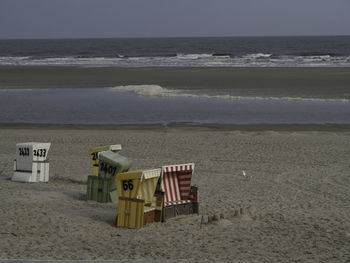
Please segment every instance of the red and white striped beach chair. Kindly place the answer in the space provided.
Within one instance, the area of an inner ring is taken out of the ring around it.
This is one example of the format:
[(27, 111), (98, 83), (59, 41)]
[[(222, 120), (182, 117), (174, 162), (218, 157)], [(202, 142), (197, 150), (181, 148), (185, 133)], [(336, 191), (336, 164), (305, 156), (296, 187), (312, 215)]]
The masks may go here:
[(194, 169), (194, 163), (187, 163), (189, 164), (171, 165), (163, 166), (162, 169), (161, 185), (161, 189), (164, 193), (164, 214), (163, 212), (164, 219), (170, 218), (178, 215), (187, 214), (198, 213), (198, 200), (197, 196), (198, 188), (191, 185), (192, 176)]

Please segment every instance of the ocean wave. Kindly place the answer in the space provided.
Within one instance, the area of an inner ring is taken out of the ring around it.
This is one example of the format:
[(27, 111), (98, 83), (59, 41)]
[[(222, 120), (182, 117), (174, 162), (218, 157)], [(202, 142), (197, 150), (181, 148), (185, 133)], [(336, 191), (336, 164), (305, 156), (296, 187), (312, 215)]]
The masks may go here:
[(321, 55), (317, 56), (303, 56), (297, 57), (305, 61), (308, 60), (322, 60), (320, 61), (330, 60), (332, 57), (329, 55)]
[(176, 57), (180, 59), (197, 59), (208, 58), (213, 57), (213, 54), (184, 54), (178, 53)]
[(31, 58), (30, 56), (2, 56), (1, 58), (0, 56), (0, 61), (15, 60), (19, 60), (17, 61), (23, 60), (27, 60)]
[(243, 58), (248, 59), (264, 59), (269, 58), (273, 56), (273, 54), (257, 53), (251, 53), (253, 54), (248, 54), (243, 56)]
[(342, 56), (342, 54), (338, 53), (326, 52), (328, 53), (323, 52), (319, 52), (315, 51), (316, 52), (302, 52), (296, 55), (298, 56), (313, 57), (313, 56), (315, 57), (322, 56), (320, 57), (325, 56), (335, 57), (338, 56)]
[(161, 86), (157, 85), (127, 85), (125, 86), (118, 86), (109, 88), (110, 90), (127, 92), (134, 93), (140, 96), (145, 97), (173, 97), (177, 95), (174, 92), (174, 91), (163, 88)]
[(307, 56), (300, 56), (282, 55), (278, 56), (270, 53), (253, 53), (240, 56), (234, 56), (224, 53), (214, 53), (212, 54), (170, 54), (166, 56), (140, 57), (130, 57), (123, 55), (117, 55), (113, 57), (89, 57), (85, 56), (77, 57), (70, 56), (64, 57), (55, 57), (43, 58), (24, 56), (19, 57), (9, 56), (0, 57), (0, 66), (72, 66), (95, 67), (185, 67), (350, 67), (350, 56), (334, 57), (329, 55)]
[(158, 85), (127, 85), (125, 86), (118, 86), (108, 88), (112, 91), (116, 91), (133, 93), (139, 96), (144, 97), (174, 98), (179, 97), (199, 99), (208, 99), (231, 100), (231, 101), (238, 100), (243, 100), (266, 101), (289, 101), (312, 102), (336, 102), (349, 103), (350, 101), (349, 99), (330, 99), (318, 98), (296, 97), (275, 97), (271, 96), (267, 97), (259, 96), (236, 96), (228, 94), (213, 95), (194, 93), (188, 93), (182, 90), (167, 89), (162, 87)]

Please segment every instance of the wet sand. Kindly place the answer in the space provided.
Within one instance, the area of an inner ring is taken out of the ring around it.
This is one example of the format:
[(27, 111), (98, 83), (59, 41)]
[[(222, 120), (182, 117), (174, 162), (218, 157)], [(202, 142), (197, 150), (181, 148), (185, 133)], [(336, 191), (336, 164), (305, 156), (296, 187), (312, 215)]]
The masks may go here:
[(350, 99), (350, 68), (185, 68), (181, 67), (177, 68), (170, 67), (156, 68), (90, 68), (68, 67), (19, 67), (0, 67), (0, 88), (68, 88), (111, 87), (123, 85), (131, 85), (152, 84), (172, 89), (184, 89), (207, 93), (222, 94), (233, 94), (237, 96), (312, 97), (323, 98)]
[[(227, 126), (213, 125), (196, 127), (177, 124), (166, 128), (155, 125), (147, 126), (106, 126), (22, 125), (0, 125), (0, 258), (33, 259), (100, 259), (179, 260), (186, 262), (347, 262), (350, 258), (350, 199), (349, 195), (350, 183), (350, 130), (348, 126), (290, 125), (280, 125)], [(116, 143), (123, 144), (122, 154), (134, 160), (132, 169), (157, 167), (166, 164), (195, 162), (196, 166), (193, 181), (200, 189), (200, 215), (184, 216), (169, 220), (165, 223), (156, 223), (138, 230), (116, 228), (113, 224), (117, 210), (115, 205), (85, 201), (86, 177), (92, 172), (88, 151), (90, 147)], [(47, 141), (53, 143), (50, 152), (50, 183), (27, 184), (11, 181), (16, 142)], [(213, 215), (221, 215), (221, 219), (200, 225), (202, 215), (205, 220)], [(244, 169), (251, 179), (241, 176)]]

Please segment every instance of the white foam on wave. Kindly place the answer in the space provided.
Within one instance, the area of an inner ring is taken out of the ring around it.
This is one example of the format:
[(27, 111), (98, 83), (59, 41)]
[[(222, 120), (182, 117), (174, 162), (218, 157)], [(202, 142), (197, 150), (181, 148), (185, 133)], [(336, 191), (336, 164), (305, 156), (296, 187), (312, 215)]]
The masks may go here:
[[(327, 62), (331, 60), (333, 58), (329, 55), (322, 55), (318, 56), (300, 56), (295, 58), (300, 61), (305, 63), (316, 62)], [(337, 59), (336, 57), (335, 60)]]
[(211, 54), (177, 54), (176, 58), (177, 57), (179, 59), (195, 59), (210, 58), (214, 56)]
[(244, 56), (243, 57), (243, 58), (250, 59), (256, 59), (269, 58), (273, 55), (272, 54), (258, 53), (251, 53), (253, 54), (248, 54)]
[(110, 90), (134, 93), (140, 96), (145, 97), (172, 97), (176, 96), (176, 92), (175, 94), (174, 91), (167, 89), (160, 87), (162, 86), (156, 85), (128, 85), (124, 86), (119, 86), (110, 88)]
[(309, 56), (295, 56), (291, 55), (277, 56), (266, 53), (254, 53), (241, 56), (232, 57), (224, 55), (206, 54), (177, 54), (177, 56), (165, 57), (160, 56), (150, 57), (124, 57), (121, 55), (114, 57), (52, 57), (48, 58), (0, 56), (0, 66), (12, 65), (16, 66), (20, 65), (27, 66), (71, 66), (94, 67), (104, 67), (108, 66), (115, 67), (191, 67), (350, 67), (350, 56), (313, 55)]
[(1, 58), (0, 56), (0, 61), (15, 60), (20, 60), (18, 61), (30, 59), (30, 57), (28, 56), (17, 57), (15, 56), (2, 56)]
[(267, 101), (290, 101), (313, 102), (336, 102), (349, 103), (350, 101), (349, 99), (334, 99), (314, 98), (292, 97), (277, 97), (269, 96), (271, 97), (253, 96), (236, 96), (227, 94), (221, 95), (215, 95), (187, 93), (186, 91), (169, 89), (164, 88), (158, 85), (128, 85), (124, 86), (119, 86), (108, 88), (112, 91), (117, 91), (133, 93), (139, 96), (144, 97), (149, 97), (172, 98), (179, 97), (201, 99), (211, 99), (232, 100), (230, 101), (239, 100), (244, 100)]
[(280, 56), (276, 56), (266, 53), (254, 53), (241, 56), (232, 57), (218, 54), (177, 54), (176, 56), (166, 57), (159, 56), (151, 57), (123, 57), (121, 54), (116, 57), (53, 57), (47, 58), (0, 56), (0, 65), (47, 66), (71, 66), (94, 67), (116, 66), (119, 67), (155, 67), (159, 66), (164, 67), (227, 67), (327, 67), (350, 67), (350, 56), (333, 56), (329, 55), (295, 56), (290, 55)]

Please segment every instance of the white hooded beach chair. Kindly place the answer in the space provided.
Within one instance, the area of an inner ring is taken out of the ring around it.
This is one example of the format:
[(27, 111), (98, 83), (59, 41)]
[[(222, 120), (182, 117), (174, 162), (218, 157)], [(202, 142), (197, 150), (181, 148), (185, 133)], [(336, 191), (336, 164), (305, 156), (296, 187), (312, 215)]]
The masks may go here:
[(28, 142), (26, 143), (20, 143), (16, 144), (16, 158), (14, 162), (14, 173), (12, 179), (13, 181), (28, 182), (49, 182), (49, 167), (48, 154), (51, 144), (51, 143)]

